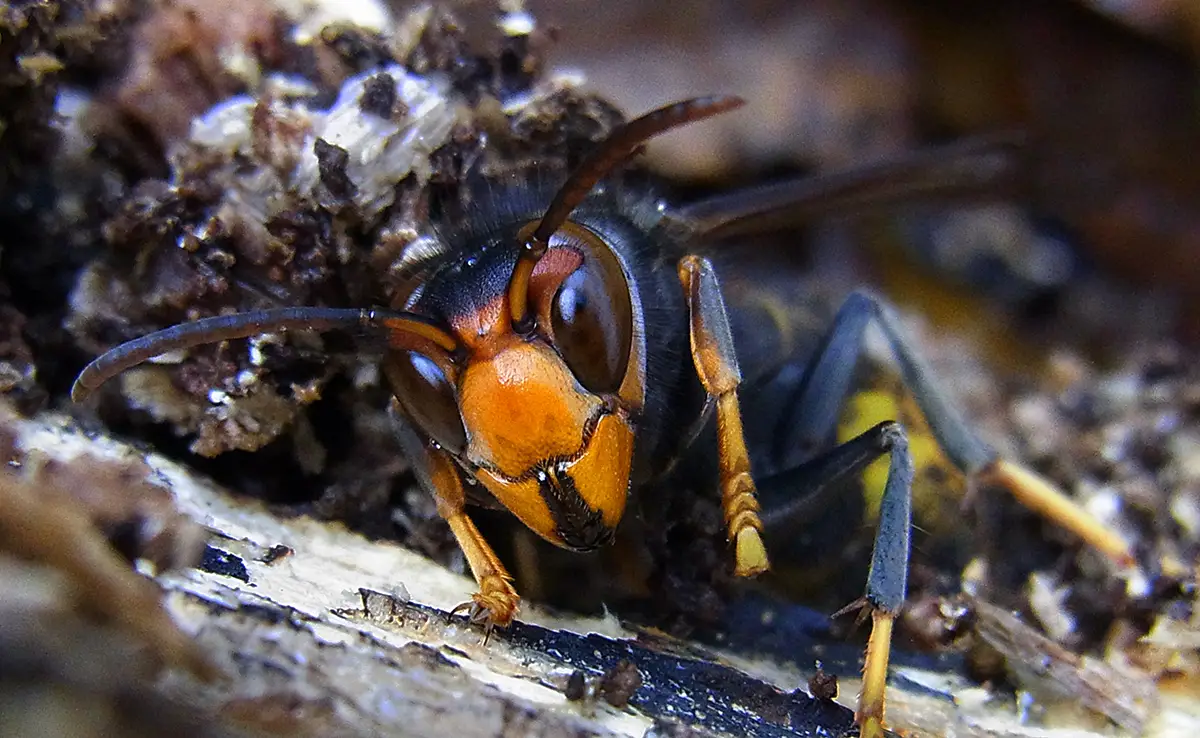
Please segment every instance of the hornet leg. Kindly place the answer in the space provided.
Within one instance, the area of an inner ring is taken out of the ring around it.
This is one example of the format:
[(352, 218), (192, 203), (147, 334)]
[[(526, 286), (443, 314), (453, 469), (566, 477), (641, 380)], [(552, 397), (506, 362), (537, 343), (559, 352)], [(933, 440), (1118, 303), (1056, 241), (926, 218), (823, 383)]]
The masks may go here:
[(771, 528), (782, 518), (807, 514), (794, 506), (805, 506), (864, 469), (883, 454), (890, 454), (889, 471), (885, 485), (865, 595), (837, 614), (857, 609), (872, 616), (872, 628), (864, 662), (863, 683), (855, 718), (863, 738), (883, 737), (884, 701), (893, 622), (905, 599), (909, 559), (912, 506), (911, 491), (914, 470), (906, 433), (900, 424), (891, 421), (881, 423), (862, 434), (794, 468), (763, 480), (760, 485), (765, 495), (777, 495), (785, 490), (797, 491), (794, 505), (771, 509), (762, 516), (764, 524)]
[(1024, 505), (1057, 525), (1076, 534), (1081, 540), (1105, 554), (1119, 566), (1131, 566), (1135, 561), (1126, 542), (1045, 479), (1018, 464), (1003, 458), (971, 430), (939, 387), (931, 369), (917, 353), (904, 334), (899, 319), (889, 304), (880, 298), (861, 291), (853, 293), (841, 307), (830, 330), (800, 384), (786, 442), (809, 452), (826, 442), (836, 425), (843, 404), (849, 394), (851, 382), (867, 325), (874, 318), (899, 364), (903, 380), (923, 413), (936, 440), (953, 463), (969, 477), (997, 483)]
[(512, 578), (485, 539), (465, 512), (465, 495), (461, 475), (451, 458), (443, 451), (433, 447), (422, 439), (401, 416), (397, 403), (393, 399), (390, 413), (394, 429), (406, 456), (412, 464), (419, 483), (434, 497), (439, 515), (447, 522), (461, 549), (479, 587), (471, 602), (457, 606), (452, 613), (468, 609), (470, 621), (484, 624), (487, 639), (495, 627), (504, 627), (510, 624), (516, 612), (520, 599), (512, 583)]
[(770, 565), (760, 534), (762, 524), (758, 515), (759, 508), (744, 437), (737, 390), (741, 377), (723, 298), (711, 263), (703, 257), (688, 255), (679, 261), (678, 270), (689, 312), (691, 351), (696, 371), (705, 390), (716, 402), (718, 449), (723, 510), (729, 538), (735, 545), (735, 573), (739, 576), (753, 576), (768, 570)]
[[(785, 453), (790, 445), (808, 456), (831, 437), (848, 394), (868, 323), (875, 318), (899, 364), (905, 385), (911, 390), (939, 444), (957, 467), (971, 476), (990, 478), (1002, 484), (1023, 504), (1071, 530), (1121, 564), (1133, 562), (1125, 543), (1047, 482), (1019, 466), (1004, 460), (970, 430), (936, 384), (931, 370), (910, 346), (890, 305), (862, 291), (848, 297), (799, 384), (794, 410), (776, 453)], [(872, 617), (872, 629), (865, 657), (863, 683), (856, 716), (863, 737), (883, 736), (884, 700), (892, 626), (905, 597), (910, 541), (913, 466), (906, 435), (898, 423), (882, 423), (865, 434), (762, 482), (763, 496), (780, 500), (788, 489), (803, 491), (795, 500), (765, 512), (762, 519), (771, 528), (810, 514), (809, 508), (821, 505), (841, 480), (858, 471), (884, 452), (891, 457), (865, 596), (842, 611), (860, 609)]]

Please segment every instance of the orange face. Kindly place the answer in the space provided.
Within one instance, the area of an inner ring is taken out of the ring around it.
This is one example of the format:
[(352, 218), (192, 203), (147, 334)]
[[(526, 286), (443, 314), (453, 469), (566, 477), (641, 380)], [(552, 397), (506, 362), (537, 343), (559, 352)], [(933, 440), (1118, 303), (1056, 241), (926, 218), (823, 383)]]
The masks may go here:
[(556, 353), (543, 343), (518, 341), (489, 360), (469, 364), (460, 382), (460, 408), (469, 439), (464, 458), (475, 470), (476, 476), (495, 497), (536, 533), (553, 543), (577, 550), (589, 550), (609, 541), (625, 507), (633, 447), (633, 429), (624, 413), (612, 412), (601, 399), (580, 387)]
[[(598, 236), (582, 226), (568, 222), (536, 266), (529, 280), (529, 313), (535, 317), (536, 328), (522, 333), (513, 328), (506, 291), (473, 301), (447, 318), (461, 352), (453, 361), (422, 348), (412, 347), (430, 358), (414, 363), (426, 386), (417, 386), (410, 371), (400, 378), (397, 395), (410, 416), (500, 502), (533, 531), (554, 544), (574, 550), (590, 550), (610, 541), (626, 507), (634, 445), (632, 414), (641, 404), (642, 346), (634, 336), (628, 283), (619, 263)], [(415, 398), (440, 396), (437, 407)]]

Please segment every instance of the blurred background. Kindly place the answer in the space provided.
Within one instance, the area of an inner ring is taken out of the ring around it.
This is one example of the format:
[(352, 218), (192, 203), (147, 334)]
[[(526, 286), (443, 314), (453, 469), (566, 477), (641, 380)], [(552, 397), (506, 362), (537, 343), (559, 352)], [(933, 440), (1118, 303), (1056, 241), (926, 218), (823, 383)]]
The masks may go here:
[[(916, 339), (990, 441), (1054, 479), (1135, 543), (1145, 569), (1134, 587), (1005, 497), (969, 507), (978, 522), (964, 528), (963, 480), (932, 463), (927, 478), (951, 535), (969, 538), (953, 566), (936, 569), (921, 550), (911, 582), (918, 622), (965, 586), (1006, 610), (1022, 609), (1067, 649), (1139, 659), (1147, 680), (1200, 673), (1194, 579), (1200, 546), (1200, 305), (1200, 173), (1196, 166), (1200, 9), (1181, 1), (773, 0), (446, 2), (427, 14), (400, 0), (31, 0), (0, 4), (0, 390), (20, 413), (0, 414), (0, 446), (12, 452), (0, 484), (0, 521), (25, 531), (60, 516), (74, 527), (23, 540), (0, 535), (0, 550), (61, 569), (61, 543), (79, 539), (103, 562), (74, 568), (72, 577), (98, 571), (144, 585), (123, 559), (148, 560), (142, 537), (182, 540), (163, 567), (199, 564), (215, 577), (229, 540), (202, 547), (204, 531), (163, 497), (163, 511), (145, 510), (141, 466), (99, 474), (93, 462), (38, 466), (14, 428), (44, 410), (67, 410), (90, 434), (134, 439), (225, 485), (233, 504), (268, 505), (271, 519), (335, 521), (368, 538), (400, 543), (462, 572), (458, 548), (395, 448), (384, 390), (353, 342), (289, 336), (250, 352), (242, 345), (195, 350), (184, 362), (147, 367), (141, 385), (111, 386), (89, 407), (70, 404), (68, 388), (85, 362), (121, 341), (200, 315), (278, 304), (385, 304), (394, 259), (430, 218), (425, 181), (405, 176), (385, 220), (356, 219), (305, 191), (271, 191), (252, 176), (284, 165), (304, 139), (268, 115), (248, 126), (263, 138), (216, 153), (188, 137), (193, 119), (237, 94), (306, 98), (323, 111), (351, 76), (392, 62), (451, 80), (461, 127), (429, 164), (433, 190), (454, 192), (474, 164), (543, 159), (563, 166), (617, 120), (609, 104), (557, 86), (543, 71), (568, 76), (630, 116), (689, 96), (730, 92), (748, 100), (745, 109), (669, 133), (647, 146), (647, 164), (680, 201), (740, 186), (870, 164), (940, 145), (999, 133), (1021, 141), (1017, 187), (966, 203), (926, 202), (885, 214), (827, 220), (717, 246), (799, 293), (821, 287), (825, 319), (848, 289), (868, 283), (908, 307)], [(663, 569), (679, 573), (677, 586), (636, 593), (716, 622), (726, 614), (708, 586), (726, 560), (715, 496), (702, 484), (663, 508)], [(578, 556), (562, 566), (507, 516), (492, 523), (530, 601), (586, 595), (598, 611), (610, 569), (586, 573)], [(88, 609), (116, 620), (135, 599), (81, 586)], [(830, 533), (841, 540), (855, 534), (863, 565), (871, 526), (854, 518)], [(828, 568), (855, 593), (830, 592), (828, 612), (857, 594), (861, 576)], [(1141, 639), (1160, 622), (1184, 635), (1157, 649)], [(244, 555), (255, 585), (274, 559)], [(314, 545), (279, 555), (319, 567)], [(698, 540), (711, 539), (708, 559), (674, 540)], [(272, 74), (289, 78), (301, 92), (264, 83)], [(909, 422), (912, 407), (874, 409)], [(102, 667), (87, 688), (108, 693)], [(536, 19), (530, 34), (518, 33), (526, 10)]]

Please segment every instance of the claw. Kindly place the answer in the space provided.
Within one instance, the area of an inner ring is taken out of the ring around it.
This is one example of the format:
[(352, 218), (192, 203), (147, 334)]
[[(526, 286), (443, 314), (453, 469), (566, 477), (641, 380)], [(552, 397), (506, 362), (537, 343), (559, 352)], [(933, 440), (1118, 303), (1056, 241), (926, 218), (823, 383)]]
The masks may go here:
[(495, 580), (487, 579), (482, 583), (482, 591), (475, 593), (470, 601), (460, 603), (449, 612), (450, 617), (465, 611), (468, 622), (477, 625), (481, 625), (485, 628), (484, 645), (489, 642), (492, 632), (498, 627), (506, 627), (513, 621), (519, 602), (519, 597), (506, 579), (497, 577)]
[(448, 617), (452, 618), (456, 615), (463, 611), (471, 610), (467, 617), (469, 622), (474, 622), (474, 609), (476, 606), (473, 601), (467, 601), (457, 605), (448, 613)]
[(492, 611), (472, 600), (461, 603), (450, 611), (451, 617), (461, 612), (466, 612), (466, 620), (473, 625), (482, 625), (484, 629), (483, 645), (487, 645), (497, 624), (497, 615)]

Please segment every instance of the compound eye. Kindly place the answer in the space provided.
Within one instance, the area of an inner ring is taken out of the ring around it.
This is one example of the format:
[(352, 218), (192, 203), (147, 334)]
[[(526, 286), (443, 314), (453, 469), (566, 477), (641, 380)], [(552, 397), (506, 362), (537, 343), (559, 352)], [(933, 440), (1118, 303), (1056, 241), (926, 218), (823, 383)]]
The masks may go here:
[(438, 364), (420, 352), (402, 352), (394, 361), (389, 362), (388, 375), (394, 393), (406, 415), (431, 439), (453, 454), (461, 456), (467, 444), (466, 434), (459, 409), (455, 388)]
[(619, 265), (610, 254), (591, 254), (582, 265), (564, 279), (555, 294), (550, 307), (551, 330), (556, 347), (579, 382), (590, 391), (608, 393), (617, 392), (626, 373), (632, 343), (632, 310), (628, 285)]

